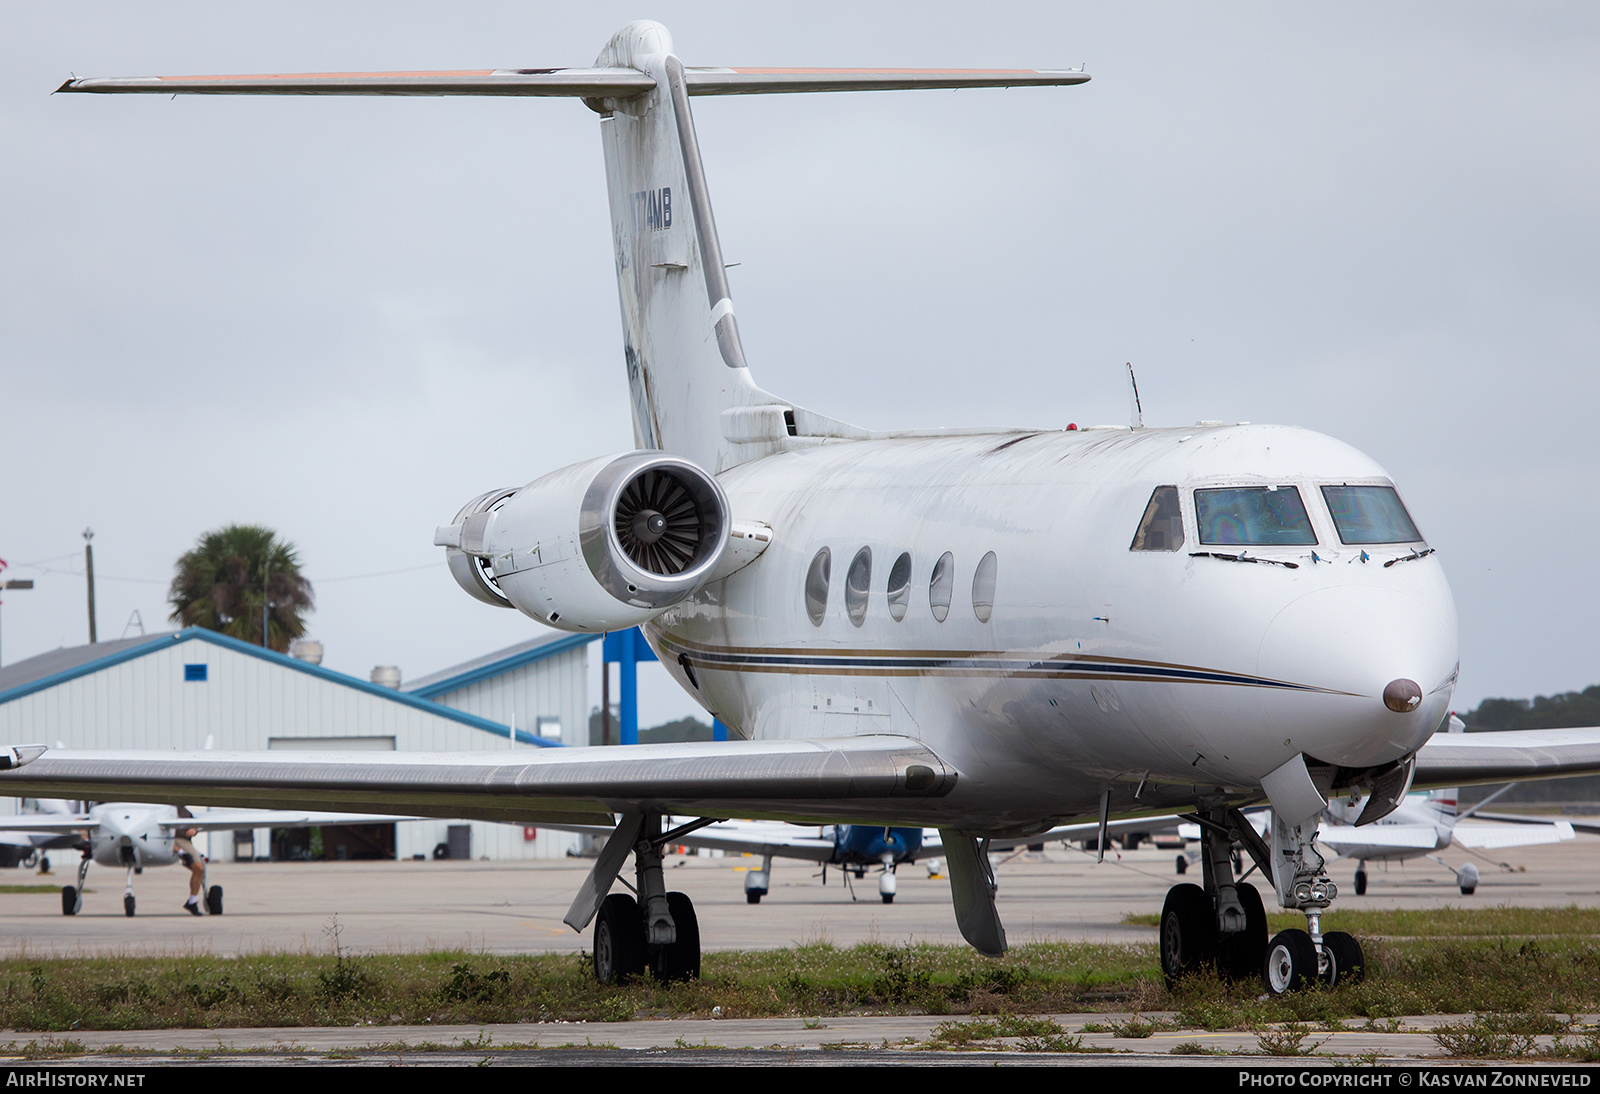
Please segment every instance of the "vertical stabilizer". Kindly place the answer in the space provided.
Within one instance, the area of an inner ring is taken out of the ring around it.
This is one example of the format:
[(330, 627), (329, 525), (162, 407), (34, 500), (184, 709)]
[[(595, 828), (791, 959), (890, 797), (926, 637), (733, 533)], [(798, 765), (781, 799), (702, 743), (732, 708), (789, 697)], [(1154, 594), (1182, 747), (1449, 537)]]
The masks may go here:
[(754, 384), (746, 365), (694, 131), (683, 67), (672, 51), (671, 35), (659, 24), (643, 21), (630, 24), (613, 37), (595, 64), (602, 69), (631, 68), (653, 77), (656, 86), (648, 93), (620, 99), (590, 99), (589, 104), (603, 114), (602, 129), (635, 441), (639, 447), (663, 449), (716, 471), (727, 465), (723, 412), (751, 406), (772, 406), (780, 422), (784, 407)]

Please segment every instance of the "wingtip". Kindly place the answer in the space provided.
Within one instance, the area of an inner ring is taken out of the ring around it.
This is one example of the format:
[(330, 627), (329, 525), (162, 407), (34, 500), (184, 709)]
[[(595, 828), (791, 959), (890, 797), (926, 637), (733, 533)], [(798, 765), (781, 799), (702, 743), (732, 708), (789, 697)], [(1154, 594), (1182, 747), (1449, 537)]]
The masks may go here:
[(11, 747), (0, 752), (0, 771), (13, 769), (22, 767), (36, 759), (47, 751), (48, 747), (42, 744), (30, 744)]

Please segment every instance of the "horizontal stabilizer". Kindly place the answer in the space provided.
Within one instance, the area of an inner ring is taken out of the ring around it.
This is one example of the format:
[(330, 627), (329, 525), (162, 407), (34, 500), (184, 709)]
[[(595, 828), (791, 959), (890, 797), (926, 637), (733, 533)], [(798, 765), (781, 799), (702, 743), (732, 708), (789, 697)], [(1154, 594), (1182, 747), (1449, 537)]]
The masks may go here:
[(685, 82), (689, 95), (719, 95), (894, 90), (985, 88), (1075, 85), (1091, 79), (1085, 72), (1066, 70), (991, 69), (847, 69), (807, 68), (685, 68)]
[[(83, 93), (250, 95), (526, 96), (628, 99), (645, 93), (657, 86), (654, 77), (630, 67), (522, 69), (92, 78), (67, 80), (57, 91)], [(983, 88), (1072, 85), (1088, 81), (1086, 72), (1014, 69), (861, 69), (685, 68), (685, 88), (690, 96), (843, 91)]]
[(653, 78), (636, 70), (624, 68), (573, 68), (565, 69), (526, 69), (234, 75), (69, 79), (57, 92), (240, 95), (364, 95), (441, 96), (445, 95), (599, 97), (627, 98), (644, 93), (656, 86)]

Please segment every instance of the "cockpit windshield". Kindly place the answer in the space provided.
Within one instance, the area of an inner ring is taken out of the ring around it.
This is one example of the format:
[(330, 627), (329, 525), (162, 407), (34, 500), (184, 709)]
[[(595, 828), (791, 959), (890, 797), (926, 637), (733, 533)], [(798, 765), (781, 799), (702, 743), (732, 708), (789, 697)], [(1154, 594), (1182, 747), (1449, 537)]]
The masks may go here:
[(1212, 545), (1247, 545), (1274, 546), (1315, 545), (1317, 540), (1298, 490), (1292, 486), (1197, 489), (1194, 494), (1200, 543)]
[(1392, 486), (1355, 486), (1342, 485), (1320, 487), (1341, 541), (1347, 545), (1406, 543), (1421, 541), (1421, 536)]

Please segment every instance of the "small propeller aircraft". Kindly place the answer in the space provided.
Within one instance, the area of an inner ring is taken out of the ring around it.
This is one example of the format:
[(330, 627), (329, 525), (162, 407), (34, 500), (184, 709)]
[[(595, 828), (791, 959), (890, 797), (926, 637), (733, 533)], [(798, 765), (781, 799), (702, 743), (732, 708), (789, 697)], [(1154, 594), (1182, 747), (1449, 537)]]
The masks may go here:
[(1543, 821), (1532, 817), (1511, 822), (1494, 820), (1465, 825), (1461, 823), (1509, 789), (1509, 785), (1465, 811), (1457, 813), (1457, 789), (1449, 788), (1411, 796), (1382, 820), (1359, 828), (1352, 823), (1361, 806), (1340, 800), (1331, 803), (1316, 840), (1342, 858), (1356, 858), (1355, 895), (1365, 895), (1368, 885), (1367, 863), (1396, 861), (1425, 857), (1452, 871), (1462, 895), (1473, 895), (1480, 879), (1480, 869), (1469, 861), (1458, 868), (1451, 867), (1435, 854), (1453, 845), (1468, 849), (1494, 849), (1556, 843), (1576, 838), (1573, 824), (1565, 820)]
[[(148, 866), (166, 866), (178, 863), (185, 852), (174, 844), (179, 832), (389, 823), (417, 819), (413, 817), (261, 810), (216, 810), (197, 816), (181, 816), (177, 806), (119, 802), (100, 804), (81, 812), (56, 809), (65, 802), (45, 801), (45, 812), (23, 814), (0, 820), (0, 833), (23, 833), (42, 837), (35, 845), (58, 845), (61, 837), (77, 837), (70, 845), (83, 850), (75, 884), (62, 888), (62, 915), (73, 916), (81, 912), (85, 878), (91, 862), (127, 870), (123, 902), (125, 916), (135, 916), (134, 876)], [(217, 916), (223, 913), (223, 887), (210, 885), (202, 882), (204, 910)]]

